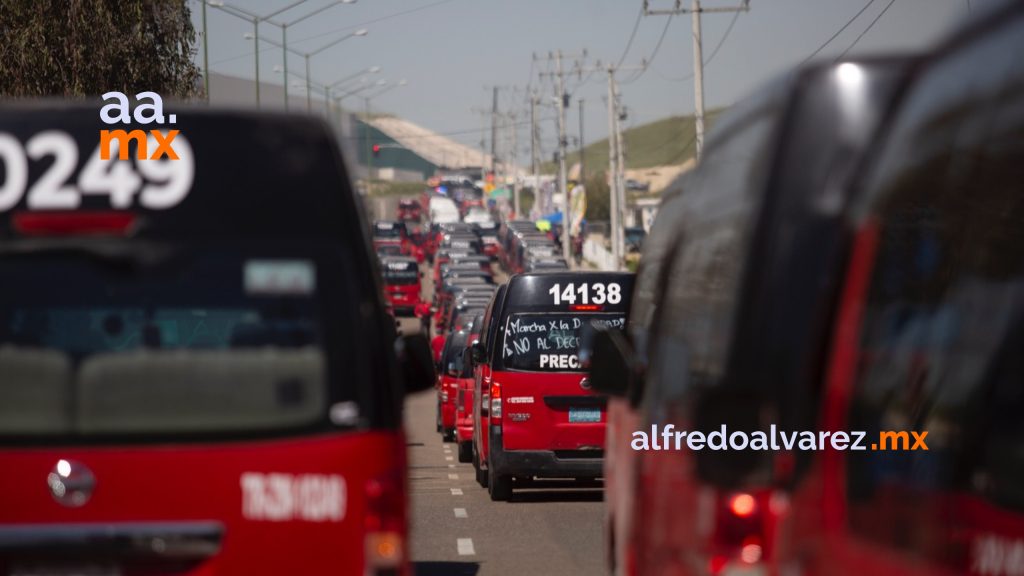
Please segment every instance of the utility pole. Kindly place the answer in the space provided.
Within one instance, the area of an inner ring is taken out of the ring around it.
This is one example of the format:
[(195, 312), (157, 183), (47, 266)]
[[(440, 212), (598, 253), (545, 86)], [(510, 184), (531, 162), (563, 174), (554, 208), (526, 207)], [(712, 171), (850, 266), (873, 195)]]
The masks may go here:
[(586, 179), (585, 163), (584, 152), (585, 148), (584, 135), (584, 99), (580, 98), (578, 101), (579, 109), (579, 160), (580, 164), (579, 183), (585, 185)]
[[(625, 248), (624, 239), (625, 213), (626, 208), (625, 179), (624, 145), (620, 121), (623, 117), (622, 107), (617, 105), (614, 117), (615, 122), (616, 152), (616, 162), (618, 170), (616, 176), (616, 189), (619, 226), (615, 230), (615, 241), (617, 242), (619, 259), (616, 263), (621, 269), (624, 265)], [(617, 88), (613, 78), (613, 87), (617, 99)]]
[(202, 24), (203, 46), (203, 65), (204, 87), (204, 94), (208, 105), (210, 98), (209, 92), (210, 90), (210, 81), (209, 74), (210, 74), (208, 58), (208, 45), (207, 22), (207, 6), (205, 0), (201, 2), (202, 10)]
[(512, 184), (514, 203), (514, 209), (517, 219), (520, 211), (520, 192), (518, 182), (517, 159), (517, 149), (518, 143), (516, 123), (516, 114), (512, 112), (509, 116), (509, 126), (511, 134), (511, 154), (510, 152)]
[[(535, 93), (531, 93), (530, 98), (531, 134), (531, 170), (533, 178), (533, 183), (534, 207), (540, 203), (539, 162), (538, 157), (537, 140), (538, 136), (537, 125), (536, 110), (537, 98)], [(518, 211), (519, 209), (517, 206), (517, 217), (521, 218)]]
[(692, 21), (692, 30), (694, 61), (695, 119), (695, 157), (699, 159), (703, 149), (705, 126), (704, 101), (704, 82), (702, 49), (701, 16), (702, 12), (713, 13), (724, 13), (741, 11), (745, 12), (749, 11), (749, 0), (742, 0), (741, 5), (732, 7), (703, 8), (700, 0), (691, 0), (691, 6), (688, 10), (682, 7), (682, 0), (675, 0), (674, 8), (666, 10), (649, 10), (649, 0), (643, 0), (644, 15), (676, 15), (690, 13)]
[(499, 86), (493, 86), (493, 93), (491, 117), (491, 172), (495, 174), (495, 178), (496, 180), (497, 162), (497, 153), (496, 149), (497, 143), (497, 120), (498, 112), (499, 90)]
[(620, 228), (618, 203), (619, 199), (617, 191), (618, 183), (618, 156), (616, 148), (618, 143), (616, 118), (617, 114), (617, 100), (615, 80), (615, 67), (609, 66), (607, 70), (608, 78), (608, 104), (607, 108), (609, 128), (609, 165), (608, 178), (610, 202), (610, 237), (613, 257), (617, 266), (621, 261), (621, 254), (618, 241), (618, 232)]
[(371, 131), (370, 118), (370, 97), (364, 97), (365, 113), (364, 127), (367, 144), (366, 148), (367, 158), (367, 174), (366, 195), (370, 196), (372, 192), (372, 185), (373, 171)]
[(567, 140), (566, 135), (566, 109), (568, 105), (568, 96), (565, 91), (562, 61), (563, 56), (560, 49), (557, 53), (556, 67), (558, 79), (558, 92), (557, 97), (558, 115), (559, 177), (559, 186), (563, 197), (562, 216), (562, 229), (561, 238), (562, 242), (563, 258), (568, 262), (572, 261), (570, 236), (569, 193), (567, 184), (566, 157)]

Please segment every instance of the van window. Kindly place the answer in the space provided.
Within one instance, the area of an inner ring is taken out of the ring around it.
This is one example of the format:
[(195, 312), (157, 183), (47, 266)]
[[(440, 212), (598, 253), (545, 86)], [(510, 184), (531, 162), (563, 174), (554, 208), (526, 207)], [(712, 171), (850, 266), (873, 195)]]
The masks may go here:
[(356, 297), (336, 263), (327, 266), (316, 250), (248, 252), (210, 247), (192, 250), (182, 246), (154, 259), (133, 258), (130, 247), (119, 257), (72, 251), (6, 253), (0, 257), (0, 282), (5, 288), (0, 305), (0, 437), (73, 437), (201, 434), (282, 430), (324, 424), (331, 398), (356, 395), (357, 378), (339, 378), (343, 366), (346, 373), (365, 374), (367, 370), (347, 332), (327, 327), (353, 325), (349, 307), (323, 305), (324, 293), (345, 302)]
[(587, 322), (595, 322), (622, 329), (625, 324), (625, 314), (517, 313), (507, 316), (503, 332), (500, 364), (503, 369), (531, 371), (580, 371), (578, 356), (581, 328)]

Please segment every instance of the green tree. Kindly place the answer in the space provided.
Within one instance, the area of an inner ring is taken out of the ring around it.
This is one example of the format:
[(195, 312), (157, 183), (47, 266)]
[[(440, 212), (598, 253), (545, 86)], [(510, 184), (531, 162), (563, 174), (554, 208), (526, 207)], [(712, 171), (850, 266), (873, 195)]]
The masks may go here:
[(99, 95), (109, 91), (118, 91), (131, 95), (144, 91), (154, 91), (165, 97), (190, 98), (201, 93), (198, 68), (193, 64), (196, 38), (186, 0), (3, 0), (0, 4), (0, 95), (11, 97), (35, 97), (48, 96), (81, 97)]

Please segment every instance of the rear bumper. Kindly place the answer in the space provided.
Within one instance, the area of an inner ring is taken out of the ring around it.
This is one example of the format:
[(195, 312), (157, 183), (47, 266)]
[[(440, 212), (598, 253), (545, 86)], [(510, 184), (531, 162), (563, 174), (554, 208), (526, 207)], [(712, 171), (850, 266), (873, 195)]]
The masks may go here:
[(459, 443), (472, 441), (473, 437), (473, 428), (472, 423), (465, 424), (459, 419), (456, 426), (456, 438)]
[(561, 458), (553, 451), (515, 450), (511, 451), (500, 449), (500, 433), (492, 428), (491, 435), (491, 446), (488, 465), (493, 468), (496, 474), (524, 477), (536, 476), (547, 478), (596, 478), (603, 477), (603, 457), (585, 458), (574, 457), (570, 458)]

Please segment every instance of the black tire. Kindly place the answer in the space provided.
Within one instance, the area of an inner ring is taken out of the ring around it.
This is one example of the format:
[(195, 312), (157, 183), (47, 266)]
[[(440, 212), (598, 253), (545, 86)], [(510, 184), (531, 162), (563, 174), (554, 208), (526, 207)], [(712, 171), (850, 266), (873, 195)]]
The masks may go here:
[(444, 443), (451, 443), (455, 442), (455, 429), (453, 428), (443, 429), (442, 436)]
[(488, 491), (492, 501), (508, 501), (512, 495), (512, 477), (507, 475), (500, 475), (495, 473), (493, 468), (488, 468)]
[(478, 484), (483, 488), (487, 488), (487, 476), (486, 471), (481, 468), (479, 459), (479, 455), (474, 446), (472, 448), (472, 462), (475, 473), (475, 478)]
[(465, 442), (460, 442), (458, 445), (458, 461), (461, 463), (468, 463), (472, 461), (472, 446), (471, 442), (467, 441)]
[(442, 425), (441, 414), (440, 401), (436, 405), (436, 432), (441, 433), (442, 431)]

